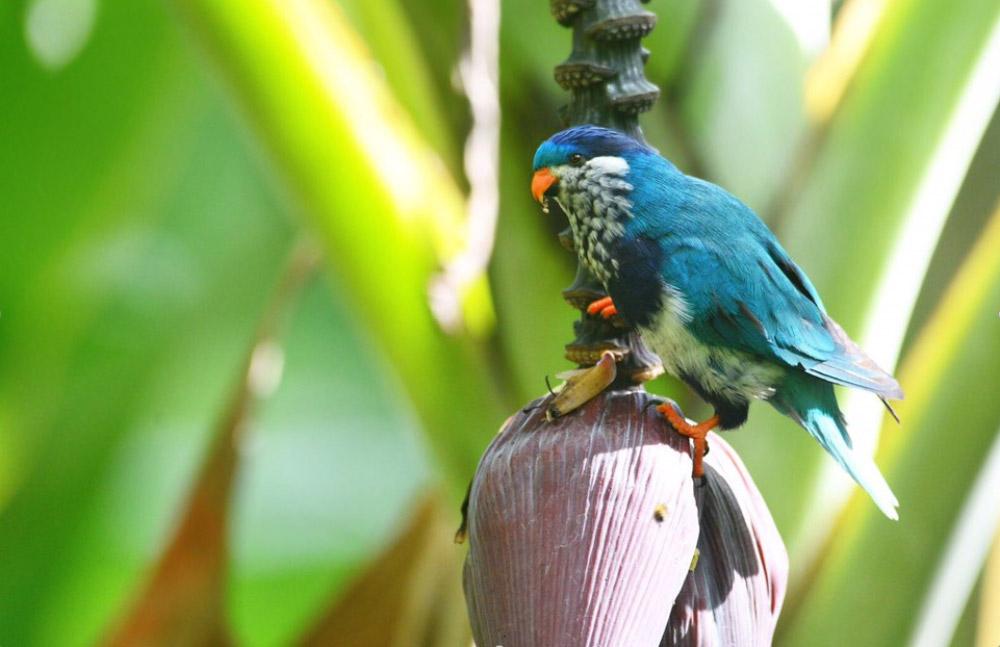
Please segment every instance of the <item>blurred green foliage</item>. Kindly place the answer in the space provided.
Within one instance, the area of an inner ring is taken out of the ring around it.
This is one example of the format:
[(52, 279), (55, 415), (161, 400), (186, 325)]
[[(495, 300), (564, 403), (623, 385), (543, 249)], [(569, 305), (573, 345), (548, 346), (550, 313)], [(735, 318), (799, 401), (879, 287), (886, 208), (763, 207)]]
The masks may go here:
[[(242, 423), (229, 543), (224, 621), (241, 645), (286, 644), (321, 621), (345, 622), (349, 585), (380, 571), (368, 568), (406, 522), (417, 499), (436, 505), (434, 532), (451, 517), (480, 451), (506, 415), (544, 391), (544, 377), (568, 367), (561, 354), (575, 316), (558, 294), (572, 281), (573, 259), (555, 241), (562, 224), (540, 215), (527, 190), (530, 157), (538, 142), (559, 128), (558, 108), (565, 100), (550, 72), (568, 54), (570, 34), (550, 18), (545, 3), (511, 0), (500, 3), (500, 215), (488, 279), (496, 324), (486, 335), (440, 332), (427, 305), (426, 285), (447, 260), (449, 228), (460, 228), (464, 141), (472, 118), (455, 70), (468, 42), (466, 3), (337, 0), (128, 3), (97, 0), (12, 0), (0, 5), (0, 254), (0, 644), (87, 645), (107, 638), (144, 587), (171, 537), (227, 405), (239, 389), (263, 319), (301, 241), (322, 249), (325, 262), (283, 310), (259, 404)], [(960, 528), (959, 511), (1000, 428), (998, 341), (997, 167), (1000, 143), (996, 80), (972, 74), (997, 49), (1000, 6), (989, 0), (887, 0), (866, 34), (837, 23), (856, 4), (809, 1), (796, 11), (770, 0), (656, 0), (660, 24), (644, 44), (653, 52), (647, 71), (664, 95), (642, 122), (651, 142), (684, 169), (724, 184), (767, 218), (817, 284), (832, 314), (856, 337), (870, 324), (880, 280), (900, 258), (892, 253), (904, 231), (927, 221), (932, 237), (894, 321), (906, 402), (901, 431), (888, 426), (879, 457), (902, 502), (898, 526), (883, 520), (864, 498), (815, 510), (825, 456), (794, 424), (755, 406), (748, 427), (732, 435), (791, 546), (795, 582), (778, 643), (897, 645), (910, 640), (939, 559)], [(365, 154), (365, 135), (346, 115), (356, 97), (331, 94), (315, 53), (328, 45), (362, 72), (363, 92), (385, 93), (385, 112), (370, 115), (421, 168), (417, 173), (441, 196), (441, 214), (424, 202), (407, 211), (394, 198), (396, 187)], [(457, 548), (406, 579), (415, 600), (403, 626), (427, 627), (426, 645), (454, 639), (454, 625), (433, 614), (457, 614), (457, 578), (445, 594), (425, 571), (457, 572)], [(856, 35), (857, 64), (846, 66), (845, 93), (828, 115), (809, 114), (806, 82), (826, 55), (832, 15), (835, 38)], [(956, 640), (976, 635), (980, 596), (967, 590)], [(677, 382), (666, 378), (650, 388), (672, 395), (694, 414), (702, 405)], [(474, 295), (467, 310), (489, 324), (489, 300)], [(945, 198), (927, 214), (913, 208), (929, 191)], [(972, 115), (955, 111), (964, 99), (982, 104)], [(304, 16), (319, 16), (315, 30), (297, 31)], [(877, 603), (878, 618), (855, 621)], [(324, 44), (331, 32), (352, 37)], [(943, 158), (945, 173), (927, 172)]]

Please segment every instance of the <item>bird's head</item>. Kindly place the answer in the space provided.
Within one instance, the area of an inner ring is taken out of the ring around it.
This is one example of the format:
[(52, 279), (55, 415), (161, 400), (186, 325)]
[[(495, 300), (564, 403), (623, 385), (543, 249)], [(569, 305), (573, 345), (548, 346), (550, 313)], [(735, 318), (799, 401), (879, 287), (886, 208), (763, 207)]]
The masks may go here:
[(557, 133), (541, 144), (536, 152), (533, 165), (532, 194), (537, 201), (543, 202), (545, 197), (554, 193), (560, 182), (580, 177), (586, 171), (595, 174), (609, 173), (624, 178), (630, 167), (630, 163), (636, 156), (654, 153), (651, 149), (628, 136), (615, 130), (588, 125), (571, 128)]

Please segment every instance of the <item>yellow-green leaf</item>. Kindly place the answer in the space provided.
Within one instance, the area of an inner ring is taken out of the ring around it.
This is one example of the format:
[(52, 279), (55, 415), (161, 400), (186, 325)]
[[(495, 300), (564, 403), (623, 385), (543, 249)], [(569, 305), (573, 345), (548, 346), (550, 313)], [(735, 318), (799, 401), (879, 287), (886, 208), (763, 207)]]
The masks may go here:
[(859, 493), (853, 498), (828, 545), (819, 569), (799, 592), (803, 596), (784, 630), (781, 645), (903, 644), (910, 636), (915, 620), (963, 503), (1000, 426), (1000, 399), (982, 396), (983, 385), (1000, 383), (1000, 322), (997, 317), (1000, 289), (1000, 215), (998, 210), (905, 360), (899, 377), (908, 387), (908, 396), (898, 409), (905, 425), (887, 430), (878, 458), (901, 503), (899, 523), (886, 521)]
[(1000, 644), (1000, 532), (998, 534), (984, 571), (978, 619), (976, 642), (976, 647), (994, 647)]
[[(352, 299), (352, 306), (384, 349), (412, 399), (441, 458), (446, 460), (457, 491), (473, 466), (484, 443), (503, 415), (482, 355), (469, 342), (443, 333), (432, 315), (427, 300), (428, 283), (441, 264), (463, 248), (462, 196), (438, 159), (406, 117), (382, 81), (372, 71), (370, 57), (336, 5), (322, 0), (175, 0), (179, 8), (205, 40), (253, 120), (256, 131), (283, 176), (303, 204), (310, 223), (323, 239), (331, 268)], [(490, 326), (492, 312), (484, 278), (470, 286), (465, 312), (467, 328), (481, 332)]]
[[(894, 0), (889, 3), (846, 94), (822, 138), (803, 185), (779, 223), (782, 242), (814, 281), (829, 312), (886, 370), (892, 370), (924, 272), (961, 181), (996, 103), (996, 46), (1000, 5), (990, 0), (948, 4), (928, 0)], [(752, 471), (776, 475), (759, 483), (789, 539), (793, 562), (810, 559), (843, 499), (839, 494), (821, 499), (831, 488), (816, 475), (834, 468), (812, 443), (788, 442), (788, 424), (776, 423), (773, 416), (757, 416), (751, 420), (752, 433), (742, 434), (733, 444), (764, 456), (766, 464), (747, 454)], [(855, 441), (862, 451), (871, 444), (881, 410), (876, 400), (859, 393), (856, 400), (844, 402)], [(788, 474), (801, 486), (787, 488)], [(840, 493), (842, 481), (833, 481), (833, 489)]]

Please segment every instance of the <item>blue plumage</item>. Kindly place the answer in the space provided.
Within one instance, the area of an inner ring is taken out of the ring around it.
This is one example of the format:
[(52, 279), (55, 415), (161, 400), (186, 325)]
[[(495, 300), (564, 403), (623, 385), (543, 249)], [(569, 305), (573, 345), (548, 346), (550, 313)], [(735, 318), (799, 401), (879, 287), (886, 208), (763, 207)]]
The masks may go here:
[(540, 146), (534, 160), (536, 198), (543, 193), (556, 199), (568, 214), (580, 260), (603, 282), (621, 318), (638, 329), (669, 371), (681, 378), (716, 408), (717, 425), (726, 430), (744, 423), (751, 399), (764, 399), (808, 430), (872, 497), (885, 514), (895, 519), (896, 498), (869, 457), (855, 454), (833, 391), (834, 384), (866, 389), (884, 399), (903, 397), (898, 383), (866, 356), (828, 315), (813, 285), (751, 209), (717, 185), (684, 175), (655, 151), (615, 131), (589, 126), (562, 131)]

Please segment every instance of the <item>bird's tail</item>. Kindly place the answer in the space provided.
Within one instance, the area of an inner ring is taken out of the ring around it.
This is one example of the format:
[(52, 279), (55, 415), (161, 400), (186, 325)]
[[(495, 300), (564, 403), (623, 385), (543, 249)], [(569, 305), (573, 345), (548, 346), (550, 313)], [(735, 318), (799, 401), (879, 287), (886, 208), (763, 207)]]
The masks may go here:
[(772, 402), (781, 411), (794, 419), (809, 432), (870, 496), (879, 509), (890, 519), (898, 520), (898, 500), (871, 457), (854, 451), (843, 417), (837, 404), (832, 385), (814, 378), (802, 376), (778, 392)]

